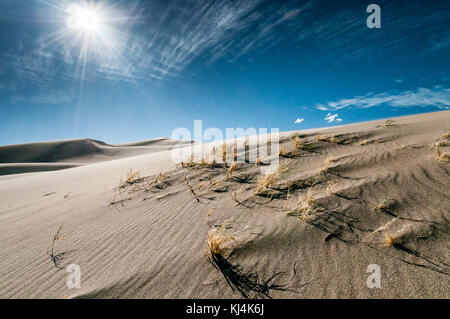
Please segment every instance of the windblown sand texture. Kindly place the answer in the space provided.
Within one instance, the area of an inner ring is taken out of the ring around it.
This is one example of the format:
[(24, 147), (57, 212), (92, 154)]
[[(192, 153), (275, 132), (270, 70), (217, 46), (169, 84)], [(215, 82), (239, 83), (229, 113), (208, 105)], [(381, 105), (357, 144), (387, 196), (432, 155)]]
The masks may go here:
[[(133, 144), (115, 146), (92, 140), (83, 140), (29, 144), (0, 147), (0, 254), (0, 298), (352, 298), (450, 298), (449, 224), (450, 200), (450, 111), (439, 112), (330, 128), (282, 133), (280, 168), (271, 175), (260, 175), (264, 157), (256, 163), (233, 164), (233, 150), (230, 144), (226, 153), (219, 147), (216, 157), (226, 156), (226, 165), (213, 162), (214, 156), (203, 161), (176, 163), (171, 162), (170, 150), (177, 142), (161, 139)], [(81, 269), (81, 289), (69, 289), (66, 285), (68, 264), (78, 264)], [(381, 271), (381, 289), (369, 289), (366, 284), (368, 264), (379, 264)]]

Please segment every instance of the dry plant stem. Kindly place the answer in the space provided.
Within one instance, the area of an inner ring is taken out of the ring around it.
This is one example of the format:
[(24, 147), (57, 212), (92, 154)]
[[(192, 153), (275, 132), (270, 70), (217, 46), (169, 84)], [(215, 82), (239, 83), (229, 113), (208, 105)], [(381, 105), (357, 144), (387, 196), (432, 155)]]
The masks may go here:
[(188, 188), (193, 196), (196, 200), (197, 202), (201, 202), (200, 201), (197, 194), (195, 192), (193, 188), (189, 182), (189, 181), (186, 176), (185, 179), (185, 181)]
[(61, 232), (63, 224), (62, 222), (57, 231), (53, 236), (50, 253), (49, 252), (50, 257), (53, 262), (55, 266), (55, 267), (60, 268), (59, 263), (58, 265), (59, 260), (61, 260), (65, 253), (64, 252), (62, 253), (55, 254), (55, 242), (58, 240), (62, 239), (67, 235), (61, 234)]
[(233, 173), (237, 168), (238, 164), (237, 163), (233, 163), (229, 168), (227, 174), (227, 179), (231, 178), (231, 177)]

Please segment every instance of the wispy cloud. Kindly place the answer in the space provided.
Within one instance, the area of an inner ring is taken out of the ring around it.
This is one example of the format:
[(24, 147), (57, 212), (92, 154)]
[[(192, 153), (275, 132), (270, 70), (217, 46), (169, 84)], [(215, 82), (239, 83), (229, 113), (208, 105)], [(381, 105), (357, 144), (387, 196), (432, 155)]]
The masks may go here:
[(53, 94), (48, 94), (28, 96), (23, 96), (15, 95), (11, 97), (11, 102), (15, 104), (65, 104), (70, 102), (73, 101), (73, 98), (63, 94), (57, 93)]
[(320, 110), (333, 111), (347, 108), (350, 109), (362, 109), (380, 106), (405, 107), (436, 107), (442, 109), (450, 109), (450, 89), (439, 86), (435, 86), (432, 88), (419, 88), (414, 91), (410, 90), (397, 93), (391, 92), (387, 92), (375, 94), (371, 93), (363, 96), (356, 96), (352, 98), (335, 101), (324, 104), (317, 104), (316, 108)]
[[(339, 5), (332, 1), (321, 1), (311, 0), (302, 2), (291, 0), (281, 2), (264, 0), (217, 0), (151, 1), (138, 0), (128, 1), (113, 0), (98, 2), (111, 6), (105, 8), (104, 14), (107, 18), (104, 38), (84, 49), (74, 34), (64, 32), (66, 15), (61, 1), (46, 0), (37, 2), (47, 4), (45, 17), (54, 15), (56, 21), (42, 21), (42, 25), (53, 25), (60, 29), (50, 31), (44, 27), (42, 33), (33, 38), (25, 32), (13, 35), (18, 39), (15, 47), (0, 51), (1, 68), (27, 84), (41, 85), (55, 79), (90, 78), (102, 77), (109, 80), (136, 81), (159, 80), (177, 76), (196, 59), (207, 64), (221, 59), (231, 62), (265, 52), (282, 43), (287, 46), (306, 44), (304, 50), (298, 50), (299, 58), (307, 57), (308, 61), (318, 60), (336, 63), (341, 60), (364, 56), (366, 58), (400, 47), (410, 40), (434, 34), (434, 38), (429, 40), (429, 45), (436, 50), (448, 47), (448, 31), (441, 27), (448, 21), (449, 3), (444, 1), (432, 6), (424, 6), (419, 2), (404, 4), (394, 1), (383, 4), (383, 10), (390, 13), (391, 19), (383, 19), (382, 29), (389, 32), (369, 32), (365, 25), (364, 12), (360, 6)], [(315, 48), (314, 55), (306, 48)], [(83, 53), (89, 57), (83, 62)]]
[(298, 118), (295, 120), (295, 124), (301, 124), (304, 120), (304, 118)]
[(309, 3), (300, 6), (294, 1), (287, 1), (281, 4), (262, 0), (243, 0), (229, 1), (199, 0), (152, 2), (138, 0), (127, 2), (115, 1), (116, 5), (104, 8), (101, 15), (106, 17), (102, 31), (99, 37), (84, 47), (79, 35), (66, 31), (65, 20), (67, 16), (60, 3), (54, 0), (43, 1), (59, 19), (56, 24), (60, 29), (53, 33), (43, 33), (40, 37), (32, 38), (26, 33), (19, 34), (17, 48), (0, 53), (2, 65), (23, 82), (30, 84), (40, 85), (55, 78), (91, 78), (100, 75), (109, 80), (120, 80), (134, 82), (140, 80), (159, 80), (179, 75), (195, 58), (203, 57), (205, 61), (213, 62), (222, 58), (232, 61), (251, 52), (262, 52), (269, 49), (287, 37), (292, 37), (292, 33), (274, 33), (280, 29), (295, 31), (299, 26), (297, 17)]

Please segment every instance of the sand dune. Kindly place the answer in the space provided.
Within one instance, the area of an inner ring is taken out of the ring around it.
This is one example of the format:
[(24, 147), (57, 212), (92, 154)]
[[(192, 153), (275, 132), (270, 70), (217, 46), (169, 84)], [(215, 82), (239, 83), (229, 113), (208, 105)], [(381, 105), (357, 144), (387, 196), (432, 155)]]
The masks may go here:
[[(204, 163), (184, 163), (184, 168), (172, 163), (169, 149), (174, 143), (164, 140), (114, 146), (91, 140), (85, 140), (0, 147), (0, 163), (48, 163), (54, 165), (84, 165), (63, 170), (11, 176), (0, 181), (0, 298), (240, 298), (244, 297), (305, 298), (449, 298), (450, 271), (449, 246), (450, 178), (449, 147), (450, 111), (397, 118), (393, 122), (377, 121), (331, 128), (282, 133), (281, 169), (269, 177), (261, 175), (259, 164), (243, 163), (234, 167)], [(381, 272), (381, 289), (369, 289), (366, 285), (368, 264), (379, 264)], [(81, 269), (81, 289), (68, 289), (66, 266), (77, 263)], [(221, 244), (216, 254), (211, 255), (208, 249), (208, 235), (230, 239)], [(52, 261), (48, 247), (61, 224), (61, 236), (55, 241), (54, 255), (61, 258)], [(233, 153), (231, 149), (227, 152), (228, 164)], [(141, 174), (127, 176), (130, 169)], [(142, 152), (138, 147), (149, 148)]]
[(122, 158), (172, 149), (174, 146), (178, 147), (183, 146), (183, 142), (162, 138), (148, 140), (135, 143), (111, 145), (100, 141), (89, 139), (81, 139), (49, 142), (2, 146), (0, 148), (0, 175), (14, 174), (41, 171), (57, 170), (79, 166), (92, 163)]

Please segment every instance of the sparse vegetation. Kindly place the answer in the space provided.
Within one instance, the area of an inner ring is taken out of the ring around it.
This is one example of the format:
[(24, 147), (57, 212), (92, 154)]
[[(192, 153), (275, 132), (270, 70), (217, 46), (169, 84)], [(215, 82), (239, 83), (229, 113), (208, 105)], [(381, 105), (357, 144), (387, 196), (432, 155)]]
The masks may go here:
[(297, 134), (293, 139), (294, 145), (296, 149), (301, 149), (304, 144), (303, 143), (301, 139)]
[(219, 229), (215, 228), (208, 232), (208, 259), (215, 268), (225, 277), (226, 281), (232, 290), (237, 291), (245, 298), (270, 298), (270, 290), (289, 291), (284, 285), (279, 285), (272, 282), (279, 276), (283, 273), (276, 273), (266, 280), (260, 280), (257, 273), (244, 273), (242, 269), (239, 265), (234, 265), (228, 260), (232, 253), (233, 248), (233, 244), (238, 242), (237, 241), (234, 236), (239, 233), (251, 229), (247, 227), (240, 231), (233, 234), (225, 233), (223, 223), (222, 223)]
[(222, 160), (224, 164), (225, 165), (226, 165), (227, 155), (227, 145), (228, 144), (224, 143), (222, 145)]
[[(222, 167), (222, 165), (217, 163), (214, 159), (210, 162), (209, 162), (203, 157), (201, 161), (197, 162), (196, 163), (192, 157), (190, 161), (191, 162), (183, 162), (183, 161), (180, 163), (182, 168), (215, 168)], [(224, 167), (226, 167), (226, 163), (224, 163)]]
[(383, 124), (377, 124), (374, 126), (378, 128), (382, 127), (385, 127), (396, 126), (397, 124), (396, 120), (388, 119), (384, 121)]
[(368, 137), (368, 135), (366, 134), (347, 133), (345, 134), (335, 134), (331, 136), (327, 137), (319, 135), (315, 138), (319, 141), (331, 143), (341, 145), (346, 145), (354, 143)]
[(283, 157), (292, 158), (298, 155), (299, 154), (297, 149), (292, 150), (288, 151), (283, 148), (284, 147), (280, 147), (279, 150), (279, 157)]
[(316, 137), (316, 141), (320, 141), (327, 142), (328, 140), (328, 138), (321, 135), (317, 135)]
[(294, 149), (294, 150), (289, 151), (283, 150), (285, 149), (280, 148), (279, 156), (282, 157), (293, 157), (297, 155), (298, 155), (298, 150), (304, 150), (310, 152), (314, 152), (317, 148), (317, 146), (304, 140), (305, 135), (299, 134), (293, 134), (291, 137), (293, 143)]
[(132, 185), (142, 180), (141, 178), (141, 174), (139, 170), (133, 171), (133, 169), (130, 169), (127, 174), (127, 175), (126, 179), (121, 179), (120, 183), (120, 187), (125, 187), (128, 185)]
[(185, 177), (185, 182), (188, 188), (192, 195), (193, 195), (194, 199), (196, 199), (197, 202), (200, 202), (199, 198), (198, 197), (198, 196), (194, 190), (187, 177)]
[(435, 153), (440, 162), (450, 162), (450, 152), (445, 152), (444, 148), (446, 148), (450, 146), (450, 132), (448, 132), (436, 138), (435, 149)]
[(385, 245), (388, 246), (394, 246), (396, 245), (396, 241), (395, 240), (390, 234), (386, 232), (385, 235)]
[(259, 195), (263, 194), (263, 192), (267, 191), (269, 187), (274, 186), (277, 181), (279, 176), (278, 172), (274, 172), (265, 175), (260, 178), (257, 183), (254, 189), (254, 195)]
[(48, 253), (51, 259), (55, 266), (55, 267), (60, 268), (60, 263), (64, 258), (66, 254), (66, 252), (62, 252), (56, 253), (55, 250), (55, 245), (56, 241), (60, 240), (66, 237), (67, 235), (61, 233), (63, 225), (64, 224), (61, 224), (58, 229), (56, 233), (53, 236), (52, 243), (51, 241), (51, 246)]
[(238, 243), (232, 234), (227, 233), (224, 229), (224, 224), (222, 223), (219, 229), (215, 228), (208, 232), (208, 241), (207, 243), (209, 251), (210, 257), (214, 258), (220, 255), (225, 256), (230, 247), (225, 246), (231, 243)]
[(159, 183), (165, 183), (170, 177), (170, 175), (166, 174), (161, 171), (161, 173), (157, 176), (153, 180), (149, 182), (149, 186), (161, 184)]
[(331, 156), (332, 157), (327, 158), (327, 159), (322, 167), (318, 169), (318, 172), (322, 174), (326, 174), (329, 170), (330, 168), (330, 164), (334, 162), (335, 160), (335, 158)]
[(305, 195), (301, 196), (297, 202), (295, 208), (293, 209), (288, 211), (288, 216), (295, 216), (308, 223), (311, 219), (315, 218), (313, 216), (314, 213), (318, 208), (315, 201), (314, 195), (312, 192), (313, 186), (311, 186), (307, 191)]
[(374, 143), (377, 140), (373, 139), (364, 139), (360, 141), (359, 144), (360, 145), (366, 145)]
[(229, 168), (227, 174), (227, 179), (230, 179), (234, 171), (238, 168), (238, 164), (237, 163), (233, 163)]
[(327, 186), (327, 192), (331, 195), (335, 193), (336, 182), (334, 181), (328, 181)]
[(385, 200), (377, 206), (375, 207), (375, 211), (388, 213), (389, 214), (395, 216), (391, 211), (399, 206), (399, 202), (395, 199), (390, 198)]
[(395, 120), (389, 119), (385, 121), (383, 125), (385, 126), (383, 127), (394, 126), (398, 123)]

